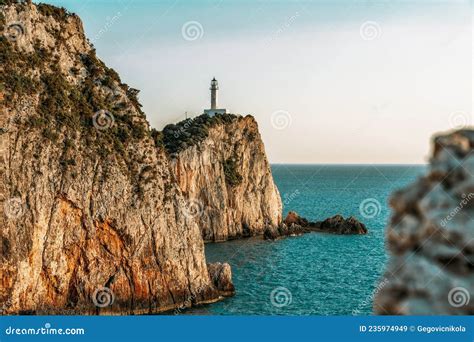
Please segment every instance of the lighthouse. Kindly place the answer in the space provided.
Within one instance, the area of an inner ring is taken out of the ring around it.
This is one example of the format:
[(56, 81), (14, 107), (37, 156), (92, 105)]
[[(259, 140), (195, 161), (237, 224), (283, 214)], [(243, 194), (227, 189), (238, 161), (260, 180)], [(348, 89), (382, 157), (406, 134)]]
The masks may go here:
[(226, 109), (219, 109), (218, 106), (218, 93), (219, 87), (218, 82), (214, 77), (211, 81), (211, 87), (210, 85), (211, 95), (211, 108), (209, 109), (204, 110), (204, 113), (210, 116), (213, 116), (217, 114), (226, 114)]
[(218, 95), (218, 89), (219, 89), (217, 80), (214, 77), (213, 80), (211, 82), (211, 88), (210, 86), (211, 94), (211, 109), (217, 109)]

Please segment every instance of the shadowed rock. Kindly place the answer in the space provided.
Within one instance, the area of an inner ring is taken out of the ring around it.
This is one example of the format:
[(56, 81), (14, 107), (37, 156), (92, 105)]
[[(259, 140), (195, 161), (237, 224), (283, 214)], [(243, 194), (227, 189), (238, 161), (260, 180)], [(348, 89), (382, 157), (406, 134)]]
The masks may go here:
[(234, 295), (235, 291), (234, 286), (232, 282), (232, 274), (230, 265), (227, 263), (222, 263), (219, 262), (215, 263), (209, 263), (207, 264), (210, 277), (214, 284), (217, 289), (222, 296), (230, 296)]
[(426, 175), (405, 189), (395, 192), (391, 198), (392, 216), (386, 232), (386, 244), (390, 256), (386, 271), (374, 301), (374, 310), (377, 314), (434, 315), (474, 315), (474, 147), (474, 130), (461, 130), (450, 134), (436, 137), (434, 141), (433, 155)]
[(285, 225), (290, 226), (295, 225), (303, 227), (307, 227), (309, 224), (308, 220), (299, 216), (296, 212), (292, 211), (290, 211), (283, 222)]
[(359, 235), (367, 234), (367, 229), (365, 225), (352, 216), (347, 219), (340, 215), (336, 215), (323, 221), (315, 223), (315, 227), (321, 231), (333, 233), (335, 234), (346, 235), (354, 234)]
[(365, 225), (353, 217), (346, 219), (340, 215), (336, 215), (323, 221), (315, 222), (311, 222), (306, 219), (299, 216), (296, 212), (290, 211), (281, 225), (277, 227), (268, 227), (264, 233), (264, 239), (272, 240), (286, 236), (295, 236), (311, 232), (321, 232), (342, 235), (360, 235), (367, 234), (367, 229)]

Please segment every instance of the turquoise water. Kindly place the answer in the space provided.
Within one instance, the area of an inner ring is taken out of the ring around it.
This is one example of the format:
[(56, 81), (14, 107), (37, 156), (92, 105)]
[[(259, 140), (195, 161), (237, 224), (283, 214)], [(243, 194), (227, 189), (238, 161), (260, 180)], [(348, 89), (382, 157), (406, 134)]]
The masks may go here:
[[(311, 220), (321, 220), (339, 213), (345, 216), (354, 215), (368, 226), (369, 232), (367, 236), (340, 236), (316, 233), (269, 242), (257, 238), (206, 245), (206, 254), (209, 262), (222, 261), (228, 262), (232, 265), (236, 295), (221, 302), (189, 310), (189, 314), (234, 315), (366, 315), (372, 313), (372, 298), (387, 258), (384, 247), (384, 228), (389, 217), (388, 198), (393, 190), (406, 186), (424, 172), (424, 166), (387, 166), (375, 165), (347, 166), (325, 165), (272, 165), (272, 172), (284, 203), (284, 213), (293, 210)], [(361, 203), (366, 203), (366, 211), (360, 212)]]

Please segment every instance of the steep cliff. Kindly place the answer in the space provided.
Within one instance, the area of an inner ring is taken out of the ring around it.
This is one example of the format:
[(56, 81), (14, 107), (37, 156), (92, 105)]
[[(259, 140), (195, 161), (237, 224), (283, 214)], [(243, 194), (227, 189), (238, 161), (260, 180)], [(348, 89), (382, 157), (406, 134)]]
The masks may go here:
[(256, 121), (252, 116), (218, 115), (212, 118), (204, 115), (178, 124), (165, 127), (164, 132), (165, 145), (171, 154), (171, 166), (177, 182), (184, 195), (193, 208), (193, 215), (201, 229), (205, 241), (218, 241), (263, 234), (266, 227), (276, 227), (281, 223), (282, 207), (280, 196), (274, 182)]
[(174, 181), (164, 148), (156, 145), (137, 99), (137, 91), (122, 83), (117, 73), (100, 61), (85, 37), (80, 18), (54, 6), (25, 3), (1, 6), (1, 24), (3, 31), (0, 44), (2, 113), (0, 119), (0, 313), (151, 313), (219, 299), (221, 293), (215, 284), (223, 284), (227, 295), (231, 288), (229, 266), (219, 266), (226, 279), (211, 279), (205, 260), (204, 245), (198, 225), (180, 188)]
[(393, 214), (386, 235), (390, 258), (384, 277), (375, 299), (374, 309), (377, 314), (411, 314), (416, 315), (439, 314), (451, 315), (455, 314), (474, 315), (474, 131), (462, 130), (435, 138), (433, 156), (426, 176), (407, 188), (394, 194), (391, 200)]

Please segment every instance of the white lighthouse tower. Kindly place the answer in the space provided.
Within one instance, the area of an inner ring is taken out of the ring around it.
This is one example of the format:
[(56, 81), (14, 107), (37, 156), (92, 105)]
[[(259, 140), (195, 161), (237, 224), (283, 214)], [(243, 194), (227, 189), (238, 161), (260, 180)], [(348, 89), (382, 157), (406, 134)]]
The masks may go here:
[(226, 109), (219, 109), (218, 106), (218, 91), (219, 89), (218, 82), (214, 77), (211, 82), (211, 88), (210, 86), (211, 94), (211, 108), (209, 109), (204, 110), (204, 113), (210, 116), (213, 116), (217, 114), (226, 114)]
[(210, 86), (211, 94), (211, 109), (217, 109), (218, 97), (218, 89), (219, 89), (217, 80), (214, 77), (213, 80), (211, 82), (211, 88)]

